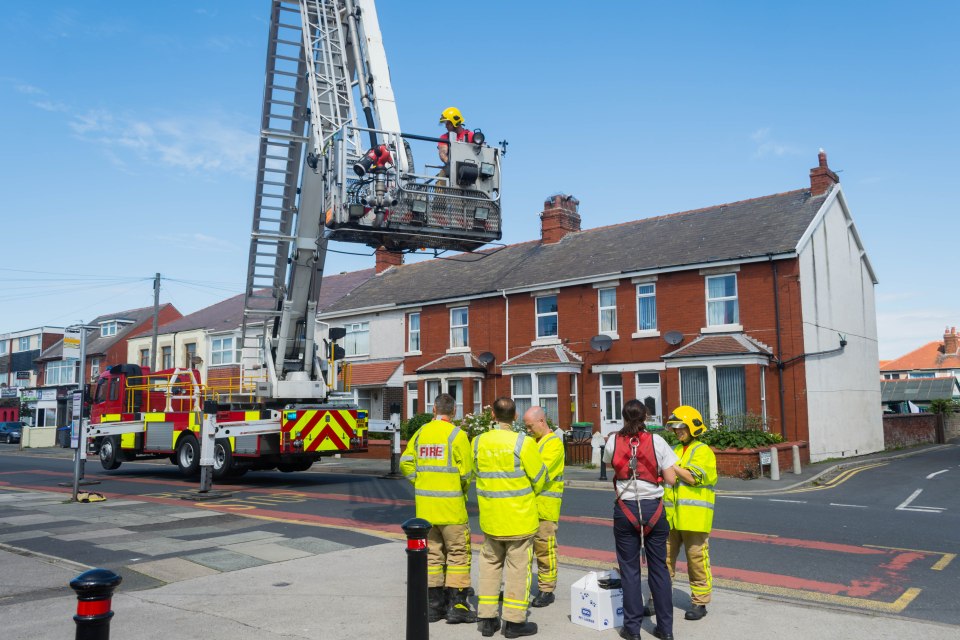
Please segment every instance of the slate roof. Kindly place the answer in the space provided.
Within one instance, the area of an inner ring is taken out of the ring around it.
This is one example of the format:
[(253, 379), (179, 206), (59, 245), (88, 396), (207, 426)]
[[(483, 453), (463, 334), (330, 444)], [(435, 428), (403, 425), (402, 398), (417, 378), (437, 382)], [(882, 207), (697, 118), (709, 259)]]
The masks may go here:
[(426, 301), (494, 293), (499, 290), (541, 285), (565, 280), (747, 258), (792, 252), (825, 200), (826, 194), (813, 198), (808, 190), (798, 190), (749, 200), (574, 232), (555, 244), (543, 245), (539, 240), (510, 245), (501, 249), (454, 256), (395, 267), (366, 282), (325, 311), (330, 312), (347, 311), (391, 303), (401, 305)]
[(512, 366), (535, 365), (544, 365), (567, 364), (582, 365), (583, 359), (563, 345), (546, 346), (534, 347), (502, 363), (500, 368), (507, 368)]
[(733, 355), (755, 355), (772, 356), (772, 351), (765, 345), (742, 333), (707, 335), (698, 337), (690, 343), (664, 355), (662, 359), (669, 359)]
[[(160, 331), (165, 334), (198, 329), (231, 331), (241, 326), (243, 313), (243, 294), (239, 294), (176, 320), (161, 326)], [(375, 275), (375, 268), (324, 276), (317, 307), (320, 312), (337, 301), (355, 288)], [(273, 301), (262, 299), (254, 299), (254, 308), (269, 308)]]
[(960, 383), (956, 378), (952, 377), (916, 379), (888, 380), (881, 381), (881, 399), (882, 403), (907, 401), (918, 402), (925, 402), (937, 399), (946, 399), (960, 397)]
[[(154, 306), (140, 308), (101, 315), (89, 322), (88, 325), (96, 325), (112, 321), (129, 321), (118, 324), (118, 329), (116, 335), (104, 337), (100, 335), (100, 329), (87, 331), (86, 355), (90, 357), (104, 354), (113, 346), (119, 342), (126, 339), (130, 332), (152, 318), (154, 311)], [(63, 339), (44, 350), (36, 360), (36, 362), (61, 360), (63, 352)], [(169, 302), (160, 305), (160, 311), (172, 306)]]
[(472, 353), (458, 353), (456, 354), (447, 354), (428, 363), (420, 367), (415, 371), (418, 373), (471, 370), (486, 371), (486, 366)]

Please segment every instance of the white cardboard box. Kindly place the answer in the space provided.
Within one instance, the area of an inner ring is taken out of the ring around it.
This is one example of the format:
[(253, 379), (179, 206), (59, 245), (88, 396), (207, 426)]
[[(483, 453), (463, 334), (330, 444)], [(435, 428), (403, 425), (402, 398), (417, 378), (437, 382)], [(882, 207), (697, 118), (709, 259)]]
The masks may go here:
[(590, 572), (575, 582), (571, 587), (571, 619), (574, 623), (597, 630), (601, 630), (623, 626), (623, 596), (622, 589), (603, 589), (599, 587), (598, 580), (606, 579), (615, 579), (620, 577), (616, 570), (597, 572)]

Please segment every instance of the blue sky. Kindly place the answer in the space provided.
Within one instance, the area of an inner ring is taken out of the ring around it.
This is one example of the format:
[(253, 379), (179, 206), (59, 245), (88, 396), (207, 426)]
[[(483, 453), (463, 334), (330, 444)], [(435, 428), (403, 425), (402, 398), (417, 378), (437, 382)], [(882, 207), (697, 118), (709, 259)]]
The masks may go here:
[[(958, 233), (956, 197), (960, 60), (956, 39), (960, 2), (841, 2), (825, 4), (756, 2), (523, 2), (496, 0), (470, 5), (430, 0), (380, 0), (379, 15), (404, 131), (436, 135), (438, 112), (452, 103), (462, 109), (469, 125), (510, 143), (504, 170), (505, 242), (537, 238), (543, 199), (558, 192), (578, 197), (585, 228), (803, 188), (821, 146), (841, 181), (878, 279), (877, 306), (881, 358), (895, 357), (942, 335), (945, 324), (960, 325), (960, 291), (955, 273)], [(109, 312), (152, 305), (152, 274), (164, 275), (161, 296), (186, 314), (243, 290), (250, 229), (269, 8), (267, 0), (127, 2), (53, 0), (7, 5), (0, 29), (3, 153), (0, 159), (3, 248), (0, 256), (0, 333), (44, 325), (62, 326)], [(371, 267), (373, 256), (331, 253), (327, 273)], [(363, 246), (339, 245), (333, 248), (364, 253)]]

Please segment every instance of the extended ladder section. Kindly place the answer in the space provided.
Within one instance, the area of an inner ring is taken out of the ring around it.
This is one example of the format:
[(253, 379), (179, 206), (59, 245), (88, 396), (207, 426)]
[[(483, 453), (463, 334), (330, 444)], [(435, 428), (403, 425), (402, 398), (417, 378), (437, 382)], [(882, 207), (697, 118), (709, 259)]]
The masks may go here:
[[(479, 135), (474, 143), (450, 142), (450, 160), (440, 181), (435, 173), (416, 175), (408, 139), (441, 143), (440, 139), (400, 134), (400, 126), (373, 0), (273, 0), (267, 52), (256, 188), (240, 344), (243, 371), (257, 377), (256, 395), (263, 399), (315, 401), (328, 397), (335, 387), (336, 373), (328, 371), (321, 338), (316, 337), (316, 315), (328, 238), (399, 251), (430, 249), (474, 250), (501, 237), (499, 197), (500, 150), (484, 145)], [(365, 127), (357, 122), (361, 110)]]

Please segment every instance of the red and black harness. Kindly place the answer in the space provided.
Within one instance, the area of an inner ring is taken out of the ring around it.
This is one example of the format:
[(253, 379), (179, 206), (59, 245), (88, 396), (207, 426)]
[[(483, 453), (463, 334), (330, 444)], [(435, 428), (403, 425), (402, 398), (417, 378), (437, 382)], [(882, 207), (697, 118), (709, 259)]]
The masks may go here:
[(636, 530), (646, 537), (648, 536), (663, 514), (663, 501), (659, 498), (657, 508), (648, 520), (641, 523), (627, 507), (621, 498), (621, 493), (617, 488), (617, 480), (639, 480), (658, 485), (663, 481), (660, 475), (652, 436), (649, 432), (643, 431), (634, 436), (615, 435), (614, 450), (611, 462), (614, 470), (613, 484), (616, 492), (616, 501), (624, 515)]

